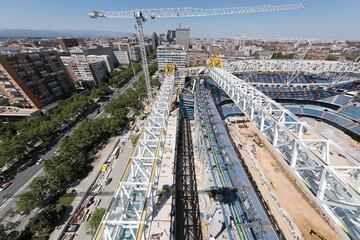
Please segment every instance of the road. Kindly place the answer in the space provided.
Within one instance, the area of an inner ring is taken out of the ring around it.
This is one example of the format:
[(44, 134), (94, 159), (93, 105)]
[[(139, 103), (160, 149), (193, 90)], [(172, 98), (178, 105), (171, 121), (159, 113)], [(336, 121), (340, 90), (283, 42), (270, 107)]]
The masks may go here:
[[(34, 164), (18, 174), (12, 181), (11, 185), (6, 189), (0, 193), (0, 218), (12, 207), (13, 207), (17, 199), (22, 193), (26, 191), (29, 185), (33, 179), (37, 176), (42, 176), (43, 172), (42, 164)], [(107, 102), (103, 103), (98, 109), (88, 115), (85, 119), (96, 119), (105, 116), (104, 108), (110, 100), (119, 96), (125, 92), (134, 82), (142, 74), (139, 72), (127, 83), (121, 88), (116, 90)], [(61, 140), (67, 136), (72, 134), (75, 129), (80, 125), (81, 121), (80, 121), (55, 144), (49, 151), (39, 157), (45, 160), (49, 159), (53, 156), (60, 145)]]

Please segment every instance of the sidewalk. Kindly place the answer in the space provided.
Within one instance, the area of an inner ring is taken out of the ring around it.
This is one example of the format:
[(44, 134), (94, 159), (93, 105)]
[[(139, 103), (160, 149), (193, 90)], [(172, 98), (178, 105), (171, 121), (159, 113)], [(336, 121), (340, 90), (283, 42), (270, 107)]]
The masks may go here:
[[(107, 186), (105, 183), (103, 174), (102, 173), (96, 183), (100, 185), (102, 190), (100, 192), (94, 199), (95, 202), (100, 201), (97, 207), (94, 203), (88, 208), (90, 214), (94, 212), (96, 208), (102, 208), (107, 209), (109, 206), (113, 198), (114, 192), (116, 188), (126, 164), (131, 155), (133, 151), (133, 147), (130, 140), (126, 140), (123, 149), (122, 153), (112, 162), (112, 170), (109, 177), (113, 179)], [(76, 233), (74, 240), (92, 239), (93, 235), (89, 231), (87, 224), (87, 220), (80, 225), (80, 226)]]
[[(106, 160), (111, 153), (112, 150), (116, 144), (119, 140), (120, 137), (117, 137), (110, 139), (110, 141), (106, 144), (104, 148), (100, 150), (99, 151), (96, 156), (98, 158), (92, 163), (93, 169), (90, 173), (89, 173), (87, 177), (80, 182), (74, 189), (76, 191), (77, 195), (71, 205), (72, 209), (72, 210), (70, 214), (71, 216), (77, 208), (78, 205), (80, 204), (83, 197), (83, 194), (85, 194), (89, 187), (95, 180), (98, 176), (98, 173), (102, 166), (104, 161)], [(54, 230), (50, 236), (49, 240), (58, 240), (63, 230), (67, 223), (63, 223), (65, 224), (59, 226)]]

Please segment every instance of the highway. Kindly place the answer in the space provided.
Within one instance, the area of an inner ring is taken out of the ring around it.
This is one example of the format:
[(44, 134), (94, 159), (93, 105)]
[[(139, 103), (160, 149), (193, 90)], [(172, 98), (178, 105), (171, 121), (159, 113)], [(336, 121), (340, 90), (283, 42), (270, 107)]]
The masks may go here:
[[(29, 167), (23, 171), (17, 174), (17, 175), (11, 182), (10, 186), (0, 193), (0, 218), (15, 204), (17, 199), (22, 193), (26, 191), (29, 185), (34, 178), (43, 174), (42, 162), (41, 164), (35, 164)], [(105, 113), (104, 109), (108, 102), (124, 93), (135, 81), (142, 74), (139, 72), (127, 83), (121, 88), (116, 90), (109, 99), (109, 100), (101, 104), (100, 107), (93, 112), (88, 115), (85, 119), (95, 119), (103, 117)], [(45, 160), (45, 161), (53, 156), (60, 145), (61, 140), (67, 136), (72, 134), (75, 129), (79, 126), (82, 121), (79, 121), (70, 131), (63, 135), (63, 137), (48, 151), (39, 157)]]

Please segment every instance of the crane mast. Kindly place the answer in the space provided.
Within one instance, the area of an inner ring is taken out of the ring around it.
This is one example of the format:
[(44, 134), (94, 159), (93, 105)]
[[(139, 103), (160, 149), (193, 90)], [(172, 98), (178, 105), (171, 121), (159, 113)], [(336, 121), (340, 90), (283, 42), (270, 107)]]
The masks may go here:
[(142, 22), (144, 21), (141, 11), (135, 11), (134, 14), (136, 21), (136, 27), (140, 48), (142, 64), (143, 72), (145, 80), (147, 92), (147, 100), (152, 103), (152, 94), (150, 78), (148, 67), (147, 57), (146, 53), (144, 37), (143, 30)]

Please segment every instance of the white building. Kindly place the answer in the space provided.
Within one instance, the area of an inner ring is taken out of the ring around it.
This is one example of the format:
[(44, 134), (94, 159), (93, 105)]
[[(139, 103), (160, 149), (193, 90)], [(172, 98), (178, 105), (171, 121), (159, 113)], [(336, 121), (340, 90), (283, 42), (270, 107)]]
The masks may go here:
[(114, 54), (118, 61), (120, 65), (129, 65), (130, 63), (130, 61), (129, 56), (127, 51), (114, 51)]
[(106, 79), (113, 68), (110, 61), (108, 55), (91, 55), (85, 56), (81, 49), (70, 49), (71, 56), (60, 56), (60, 57), (66, 68), (74, 83), (78, 87), (85, 87), (97, 84)]
[(114, 63), (110, 61), (110, 57), (107, 55), (90, 55), (86, 56), (86, 57), (89, 62), (95, 62), (104, 61), (106, 65), (107, 69), (107, 70), (109, 73), (114, 69), (114, 65), (111, 63)]
[(165, 68), (166, 64), (172, 63), (176, 65), (177, 69), (185, 68), (186, 66), (186, 52), (184, 46), (180, 45), (160, 45), (162, 46), (158, 46), (157, 50), (158, 68), (163, 71)]
[(77, 87), (85, 87), (93, 85), (98, 84), (103, 81), (108, 77), (108, 74), (106, 65), (104, 61), (98, 61), (100, 62), (84, 63), (75, 63), (66, 65), (66, 67), (74, 82)]

